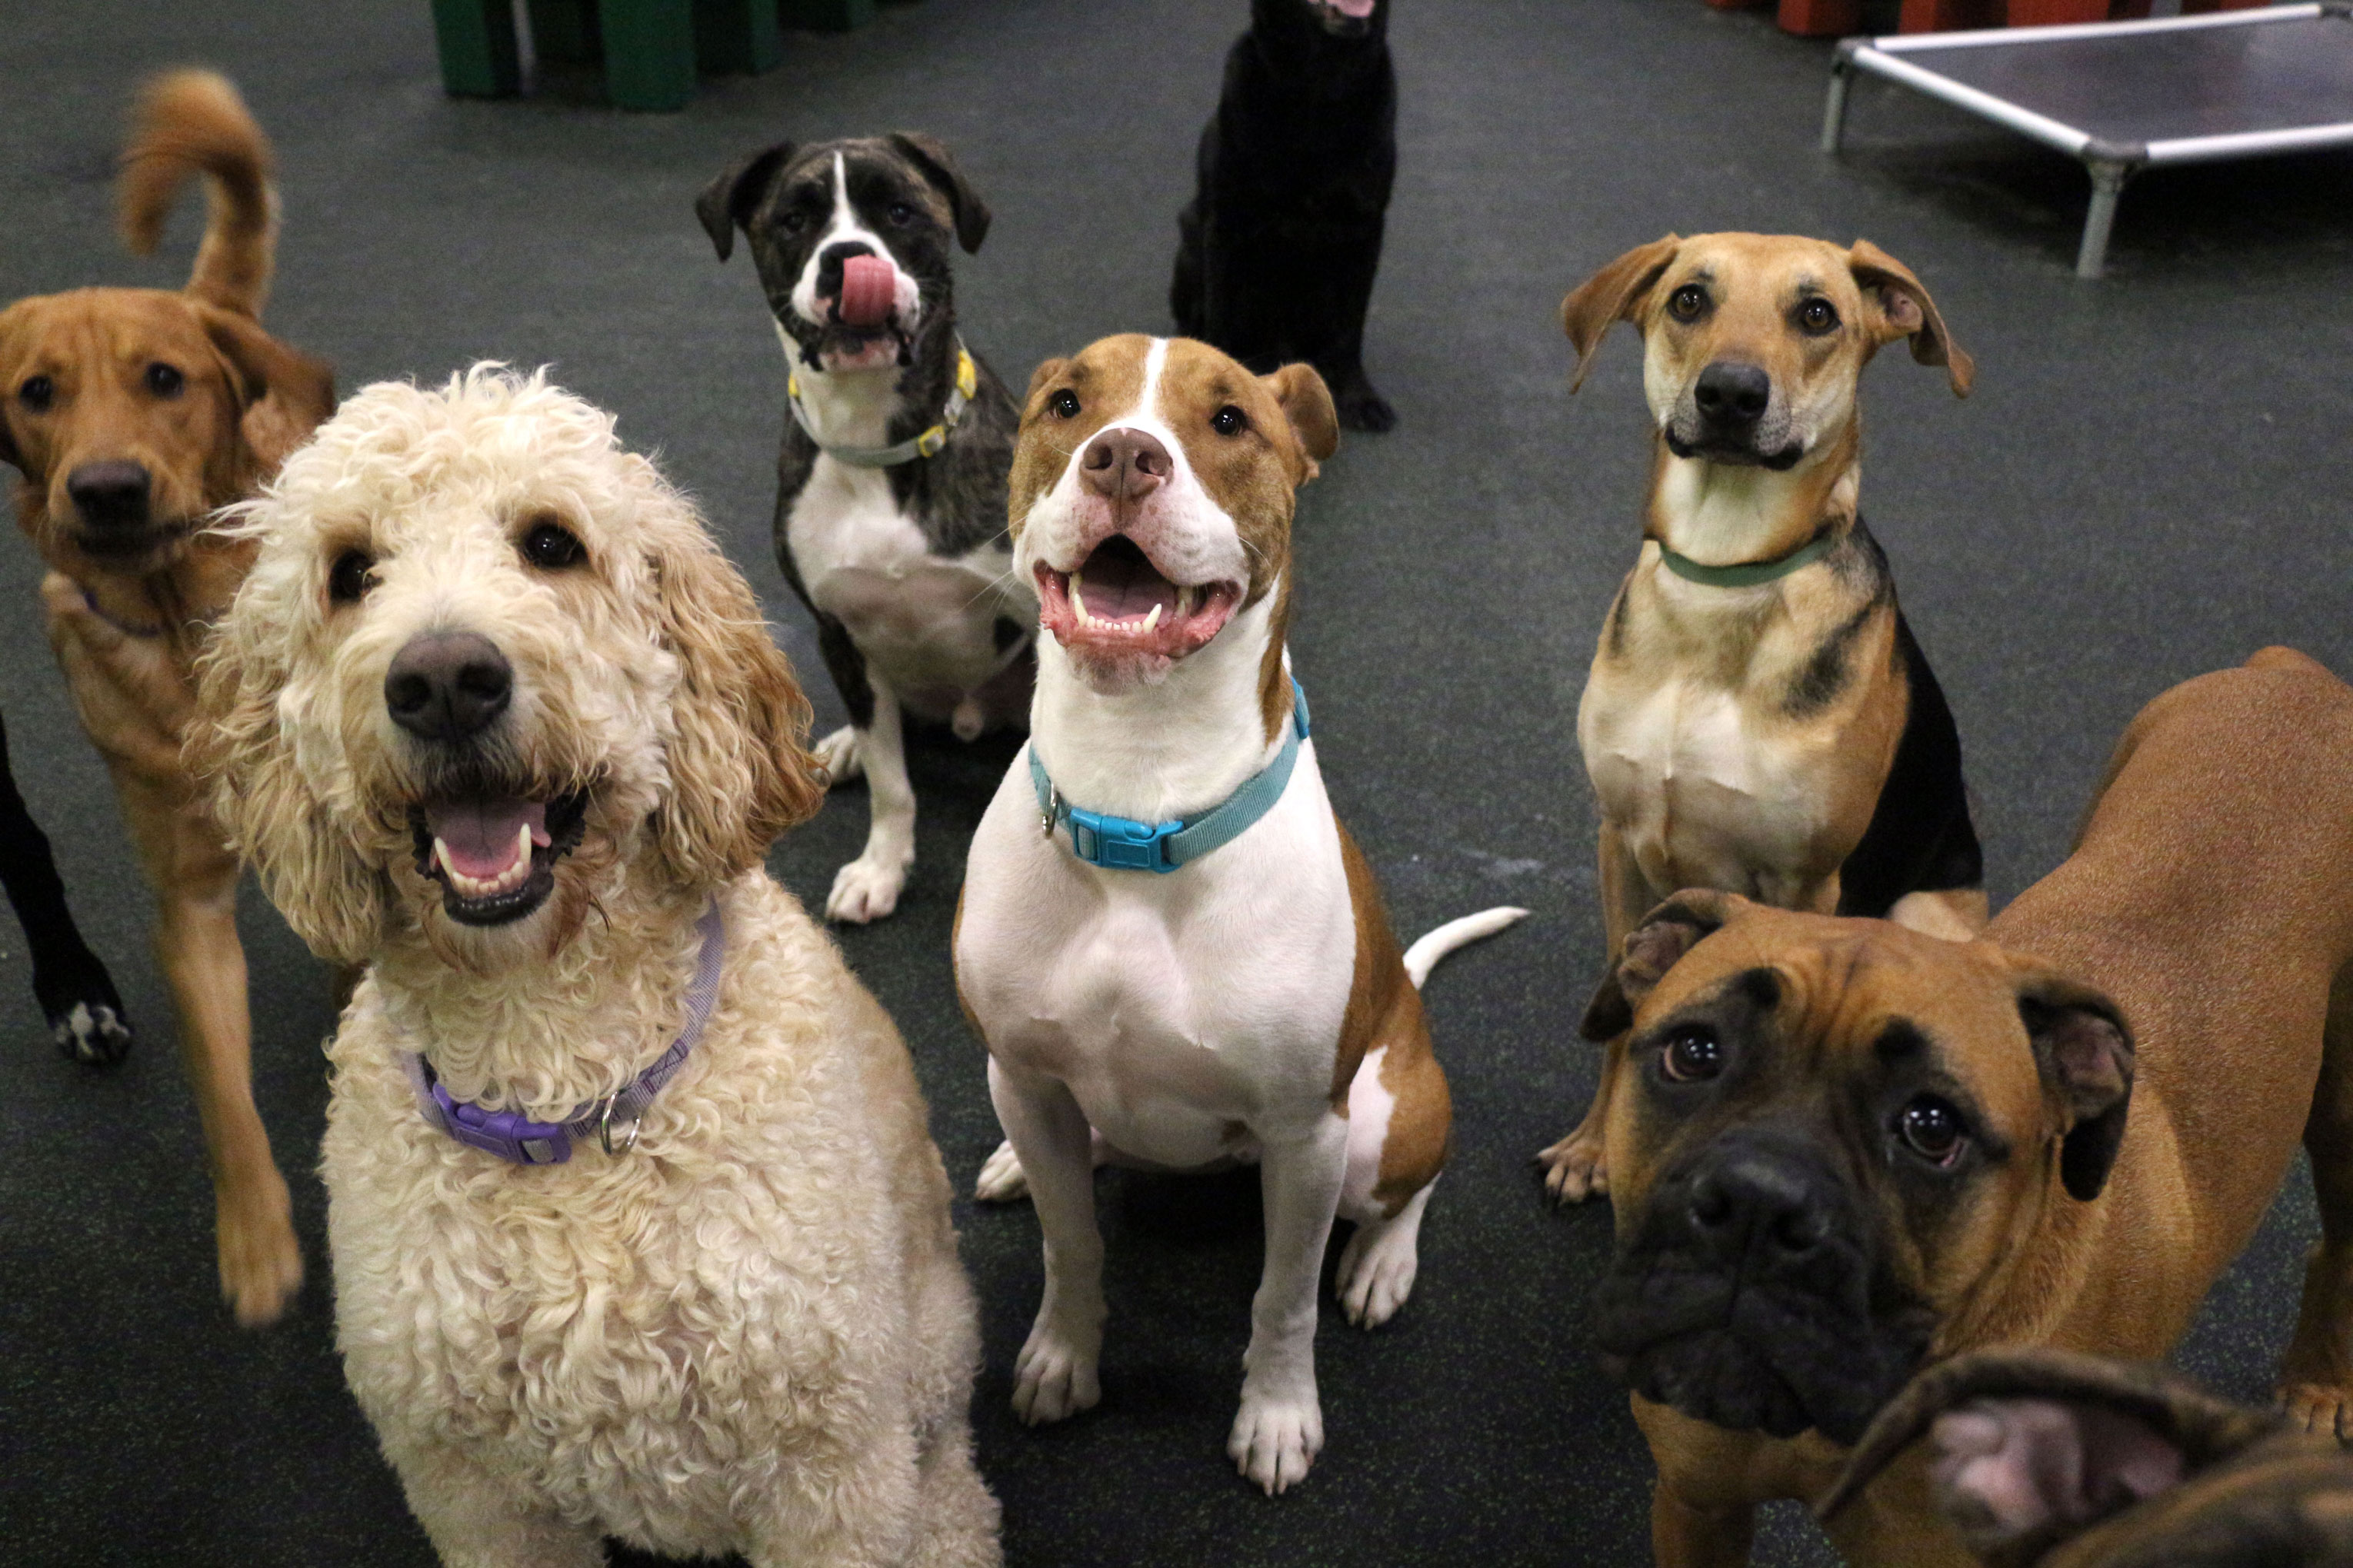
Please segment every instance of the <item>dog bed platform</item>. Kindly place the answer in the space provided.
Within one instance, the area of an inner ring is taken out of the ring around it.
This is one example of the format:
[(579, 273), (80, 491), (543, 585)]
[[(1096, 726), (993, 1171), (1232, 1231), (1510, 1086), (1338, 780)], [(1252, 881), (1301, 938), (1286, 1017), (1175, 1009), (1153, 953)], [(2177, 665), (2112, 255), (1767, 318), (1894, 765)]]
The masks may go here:
[(1847, 39), (1838, 47), (1825, 113), (1823, 150), (1839, 151), (1851, 82), (1858, 71), (1886, 79), (1990, 120), (2084, 162), (2093, 190), (2075, 269), (2081, 279), (2100, 277), (2119, 196), (2126, 182), (2143, 168), (2353, 144), (2353, 0), (2321, 2), (2142, 21)]

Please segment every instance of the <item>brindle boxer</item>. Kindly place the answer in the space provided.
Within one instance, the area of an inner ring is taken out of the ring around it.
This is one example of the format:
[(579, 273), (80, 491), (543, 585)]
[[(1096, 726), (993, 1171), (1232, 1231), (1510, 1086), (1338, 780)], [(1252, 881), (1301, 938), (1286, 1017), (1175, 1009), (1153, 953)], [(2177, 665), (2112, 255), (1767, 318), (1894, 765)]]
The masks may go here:
[(1990, 1568), (2346, 1568), (2353, 1563), (2353, 1463), (2335, 1436), (2295, 1428), (2281, 1415), (2220, 1401), (2168, 1368), (2046, 1350), (2004, 1349), (1972, 1352), (1926, 1371), (1874, 1421), (1820, 1514), (1831, 1519), (1899, 1454), (1933, 1431), (1933, 1483), (1940, 1510)]
[[(2353, 691), (2304, 655), (2275, 648), (2165, 693), (2124, 736), (2074, 855), (1966, 944), (1880, 922), (1775, 910), (1725, 893), (1685, 892), (1651, 913), (1594, 997), (1583, 1031), (1601, 1041), (1630, 1029), (1627, 1075), (1606, 1127), (1620, 1242), (1599, 1300), (1599, 1334), (1658, 1462), (1652, 1538), (1662, 1565), (1743, 1563), (1758, 1502), (1820, 1496), (1877, 1409), (1924, 1361), (1992, 1343), (2034, 1344), (2141, 1359), (2163, 1357), (2264, 1215), (2301, 1136), (2310, 1154), (2324, 1224), (2280, 1387), (2295, 1423), (2319, 1432), (2353, 1429)], [(1897, 1463), (1834, 1522), (1832, 1536), (1851, 1562), (1913, 1564), (1972, 1561), (1932, 1508), (1924, 1460)]]

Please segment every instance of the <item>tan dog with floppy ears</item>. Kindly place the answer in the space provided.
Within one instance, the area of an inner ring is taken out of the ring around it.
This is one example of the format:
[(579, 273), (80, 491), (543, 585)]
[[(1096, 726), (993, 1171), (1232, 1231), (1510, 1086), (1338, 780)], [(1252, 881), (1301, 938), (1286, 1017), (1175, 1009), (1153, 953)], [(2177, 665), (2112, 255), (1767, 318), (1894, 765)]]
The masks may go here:
[[(1908, 339), (1915, 361), (1946, 368), (1955, 394), (1967, 395), (1973, 371), (1916, 276), (1865, 241), (1846, 249), (1800, 237), (1718, 234), (1662, 239), (1621, 256), (1567, 297), (1561, 312), (1583, 379), (1609, 327), (1626, 321), (1643, 331), (1645, 391), (1658, 430), (1642, 549), (1608, 615), (1579, 710), (1579, 741), (1601, 815), (1599, 861), (1608, 949), (1614, 955), (1646, 910), (1682, 888), (1715, 888), (1788, 909), (1895, 919), (1938, 935), (1965, 940), (1987, 920), (1979, 847), (1968, 816), (1957, 733), (1942, 692), (1900, 610), (1886, 559), (1860, 516), (1860, 374), (1880, 347)], [(1600, 1134), (1622, 1053), (1611, 1047), (1585, 1123), (1542, 1155), (1552, 1191), (1566, 1201), (1609, 1190)]]
[[(1658, 1468), (1651, 1531), (1660, 1568), (1745, 1563), (1760, 1502), (1823, 1498), (1875, 1415), (1920, 1364), (1989, 1345), (2036, 1346), (2147, 1361), (2168, 1355), (2269, 1208), (2300, 1142), (2309, 1154), (2322, 1226), (2277, 1386), (2293, 1426), (2353, 1437), (2353, 690), (2304, 655), (2275, 647), (2158, 696), (2121, 739), (2074, 853), (1967, 943), (1938, 940), (1887, 923), (1783, 911), (1710, 890), (1677, 895), (1638, 927), (1587, 1014), (1586, 1037), (1629, 1040), (1628, 1065), (1607, 1124), (1618, 1245), (1593, 1312), (1597, 1341), (1629, 1390)], [(1973, 1561), (1936, 1510), (1926, 1455), (1915, 1451), (1881, 1473), (1830, 1525), (1849, 1563), (1920, 1568)]]
[(1270, 1494), (1303, 1478), (1324, 1439), (1314, 1366), (1319, 1273), (1335, 1216), (1355, 1222), (1335, 1284), (1349, 1320), (1371, 1328), (1398, 1310), (1416, 1279), (1419, 1226), (1449, 1149), (1451, 1110), (1418, 992), (1442, 953), (1521, 918), (1502, 909), (1446, 923), (1400, 955), (1369, 867), (1334, 815), (1287, 653), (1294, 491), (1337, 446), (1334, 405), (1318, 374), (1298, 363), (1261, 378), (1208, 344), (1123, 335), (1039, 367), (1028, 393), (1009, 491), (1016, 563), (1037, 582), (1044, 613), (1031, 742), (992, 802), (972, 842), (955, 942), (958, 991), (988, 1047), (991, 1095), (1008, 1141), (982, 1173), (979, 1196), (1034, 1195), (1046, 1248), (1045, 1297), (1016, 1366), (1015, 1410), (1030, 1423), (1058, 1420), (1096, 1404), (1104, 1305), (1091, 1173), (1107, 1161), (1172, 1172), (1261, 1163), (1267, 1237), (1240, 1403), (1227, 1451)]

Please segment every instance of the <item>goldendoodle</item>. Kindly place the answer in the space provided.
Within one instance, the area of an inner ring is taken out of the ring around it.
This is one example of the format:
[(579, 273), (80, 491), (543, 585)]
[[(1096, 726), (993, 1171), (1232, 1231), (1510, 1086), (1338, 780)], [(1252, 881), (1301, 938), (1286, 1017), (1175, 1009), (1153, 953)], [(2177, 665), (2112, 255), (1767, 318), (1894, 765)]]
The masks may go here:
[(816, 809), (823, 783), (803, 745), (809, 710), (743, 581), (650, 462), (618, 447), (610, 416), (533, 377), (481, 365), (437, 389), (379, 384), (352, 399), (242, 517), (259, 556), (204, 663), (195, 752), (230, 833), (296, 931), (323, 956), (370, 966), (329, 1048), (334, 1084), (322, 1152), (340, 1343), (350, 1382), (445, 1563), (601, 1563), (600, 1535), (676, 1555), (741, 1553), (755, 1565), (996, 1564), (997, 1507), (972, 1465), (967, 1415), (978, 1331), (948, 1216), (949, 1189), (903, 1041), (828, 939), (762, 868), (770, 839)]

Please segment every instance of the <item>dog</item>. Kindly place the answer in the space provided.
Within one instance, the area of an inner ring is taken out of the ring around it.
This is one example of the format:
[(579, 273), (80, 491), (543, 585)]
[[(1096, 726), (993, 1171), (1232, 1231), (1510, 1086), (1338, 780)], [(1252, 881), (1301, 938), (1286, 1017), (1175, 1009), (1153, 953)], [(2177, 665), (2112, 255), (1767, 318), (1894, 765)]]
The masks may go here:
[(0, 724), (0, 880), (23, 931), (33, 971), (33, 988), (54, 1041), (68, 1058), (98, 1068), (114, 1065), (129, 1053), (135, 1033), (109, 972), (83, 937), (69, 907), (48, 840), (32, 816), (17, 788), (9, 762), (5, 726)]
[(1262, 373), (1292, 360), (1311, 363), (1327, 383), (1342, 426), (1374, 433), (1394, 427), (1396, 412), (1371, 384), (1362, 363), (1363, 336), (1396, 169), (1396, 82), (1387, 38), (1388, 0), (1252, 0), (1252, 23), (1229, 53), (1220, 100), (1198, 145), (1196, 196), (1182, 211), (1169, 306), (1179, 334), (1210, 342)]
[(229, 83), (207, 72), (164, 74), (146, 89), (123, 160), (120, 195), (124, 233), (135, 251), (153, 249), (178, 185), (200, 174), (210, 189), (210, 217), (185, 289), (88, 289), (16, 301), (0, 316), (0, 458), (17, 468), (16, 517), (49, 569), (40, 587), (47, 633), (84, 730), (101, 755), (159, 909), (154, 949), (173, 996), (179, 1044), (201, 1114), (216, 1194), (220, 1285), (240, 1324), (273, 1321), (300, 1286), (302, 1268), (287, 1195), (251, 1095), (246, 968), (235, 924), (237, 865), (181, 763), (181, 737), (192, 700), (191, 666), (210, 620), (227, 605), (251, 558), (251, 546), (206, 526), (215, 510), (245, 498), (335, 405), (332, 371), (269, 335), (259, 323), (272, 272), (278, 207), (269, 143)]
[(1098, 1156), (1172, 1172), (1262, 1163), (1268, 1241), (1229, 1457), (1270, 1495), (1301, 1480), (1324, 1443), (1313, 1356), (1318, 1274), (1335, 1214), (1356, 1223), (1335, 1286), (1351, 1321), (1376, 1327), (1403, 1305), (1416, 1274), (1418, 1229), (1450, 1144), (1451, 1108), (1417, 990), (1442, 953), (1525, 914), (1500, 909), (1449, 923), (1399, 956), (1369, 866), (1332, 812), (1287, 653), (1293, 496), (1338, 440), (1327, 388), (1303, 363), (1260, 378), (1208, 344), (1128, 335), (1039, 365), (1026, 398), (1010, 483), (1015, 561), (1039, 591), (1044, 630), (1031, 739), (986, 812), (971, 847), (954, 940), (958, 994), (988, 1049), (991, 1095), (1008, 1142), (983, 1172), (984, 1199), (1032, 1193), (1046, 1242), (1046, 1298), (1016, 1367), (1015, 1411), (1029, 1424), (1055, 1421), (1094, 1405), (1103, 1306), (1090, 1174)]
[[(1982, 928), (1989, 913), (1955, 723), (1938, 684), (1901, 611), (1886, 558), (1859, 512), (1861, 372), (1883, 345), (1907, 339), (1915, 361), (1946, 369), (1954, 394), (1966, 396), (1975, 372), (1916, 276), (1865, 241), (1845, 249), (1798, 237), (1723, 234), (1662, 238), (1621, 256), (1566, 298), (1561, 318), (1577, 355), (1577, 390), (1611, 324), (1630, 321), (1643, 333), (1645, 390), (1657, 429), (1642, 549), (1607, 616), (1577, 714), (1580, 746), (1600, 813), (1599, 870), (1608, 950), (1614, 955), (1647, 910), (1683, 887), (1717, 888), (1792, 909), (1892, 919), (1959, 940)], [(1554, 1196), (1571, 1202), (1609, 1190), (1601, 1137), (1623, 1053), (1611, 1048), (1583, 1125), (1538, 1156)]]
[(739, 228), (746, 236), (790, 370), (775, 527), (776, 558), (786, 581), (816, 619), (821, 653), (851, 719), (817, 749), (835, 784), (865, 773), (872, 819), (863, 853), (839, 871), (825, 907), (828, 920), (863, 923), (892, 913), (914, 857), (915, 803), (904, 759), (902, 714), (947, 722), (963, 741), (1025, 720), (1034, 672), (1035, 601), (1012, 568), (1002, 520), (1017, 413), (1004, 384), (964, 343), (954, 319), (951, 247), (978, 251), (991, 216), (945, 147), (929, 136), (906, 133), (803, 146), (781, 142), (743, 159), (703, 188), (696, 210), (723, 263)]
[(824, 779), (804, 745), (809, 710), (744, 582), (650, 463), (618, 448), (609, 416), (545, 384), (480, 365), (436, 390), (382, 384), (356, 395), (241, 517), (260, 555), (205, 660), (195, 753), (223, 820), (294, 929), (322, 954), (369, 967), (329, 1048), (334, 1081), (322, 1151), (340, 1347), (351, 1384), (444, 1563), (601, 1563), (601, 1535), (679, 1557), (738, 1552), (754, 1563), (996, 1564), (996, 1508), (972, 1465), (966, 1415), (978, 1328), (948, 1217), (949, 1190), (904, 1043), (827, 937), (762, 868), (772, 837), (816, 811)]
[(1934, 1429), (1933, 1485), (1941, 1511), (1989, 1568), (2228, 1568), (2260, 1563), (2291, 1568), (2337, 1568), (2353, 1563), (2353, 1465), (2336, 1437), (2295, 1429), (2276, 1412), (2253, 1410), (2217, 1399), (2169, 1368), (2042, 1350), (1993, 1349), (1955, 1358), (1925, 1373), (1875, 1419), (1820, 1512), (1833, 1518), (1899, 1454)]
[[(2275, 648), (2160, 695), (2121, 740), (2073, 856), (1966, 943), (1889, 923), (1779, 910), (1713, 890), (1681, 893), (1639, 927), (1584, 1017), (1587, 1038), (1630, 1037), (1627, 1073), (1607, 1123), (1618, 1246), (1596, 1301), (1597, 1337), (1625, 1383), (1658, 1468), (1651, 1528), (1662, 1568), (1744, 1561), (1757, 1504), (1825, 1493), (1872, 1419), (1922, 1363), (1994, 1344), (2043, 1346), (2144, 1361), (2166, 1356), (2268, 1210), (2300, 1140), (2309, 1152), (2323, 1224), (2279, 1384), (2291, 1426), (2336, 1436), (2353, 1435), (2353, 913), (2338, 892), (2353, 871), (2353, 690), (2304, 655)], [(1910, 1455), (1862, 1490), (1830, 1527), (1847, 1562), (1862, 1564), (1968, 1563), (1970, 1553), (1937, 1516), (1922, 1458)]]

